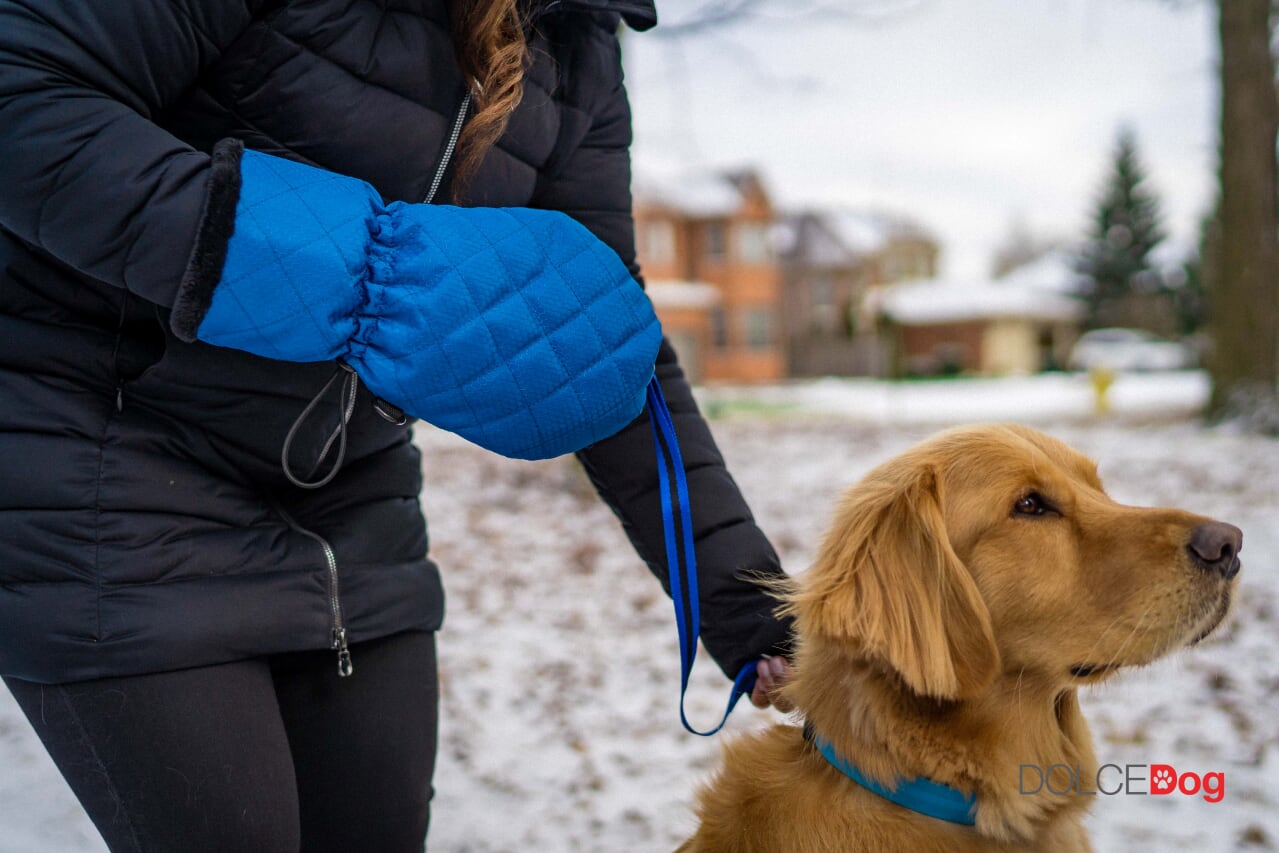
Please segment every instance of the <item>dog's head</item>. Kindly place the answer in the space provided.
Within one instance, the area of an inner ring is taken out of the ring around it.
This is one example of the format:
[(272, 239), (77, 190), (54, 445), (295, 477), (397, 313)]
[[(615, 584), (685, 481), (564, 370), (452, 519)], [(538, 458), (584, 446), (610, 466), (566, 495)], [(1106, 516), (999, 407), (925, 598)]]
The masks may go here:
[(1020, 426), (981, 426), (950, 430), (878, 467), (845, 494), (813, 567), (802, 577), (788, 601), (804, 641), (840, 645), (857, 658), (894, 672), (913, 693), (938, 699), (957, 700), (979, 695), (1001, 672), (1035, 676), (1063, 686), (1094, 681), (1122, 666), (1143, 664), (1205, 637), (1224, 619), (1236, 581), (1241, 534), (1237, 528), (1180, 510), (1126, 507), (1106, 496), (1092, 461), (1053, 438)]

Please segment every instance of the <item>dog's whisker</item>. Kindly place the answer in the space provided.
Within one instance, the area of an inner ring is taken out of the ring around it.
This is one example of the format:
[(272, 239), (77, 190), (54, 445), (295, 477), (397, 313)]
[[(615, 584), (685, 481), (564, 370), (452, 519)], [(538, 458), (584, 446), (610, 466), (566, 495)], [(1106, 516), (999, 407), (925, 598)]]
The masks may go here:
[[(1088, 664), (1093, 658), (1095, 653), (1098, 652), (1101, 646), (1111, 631), (1126, 626), (1127, 618), (1125, 614), (1119, 614), (1099, 633), (1081, 663)], [(1132, 634), (1137, 628), (1133, 626), (1130, 630), (1130, 639)], [(1139, 626), (1146, 614), (1144, 610), (1141, 619), (1138, 623)]]
[(1148, 604), (1119, 646), (1107, 662), (1107, 665), (1115, 665), (1120, 662), (1123, 654), (1129, 646), (1146, 627), (1146, 621), (1153, 609), (1153, 604)]
[(1122, 665), (1122, 656), (1132, 641), (1136, 639), (1140, 632), (1146, 630), (1146, 621), (1157, 606), (1157, 602), (1148, 602), (1134, 626), (1107, 663), (1110, 667)]

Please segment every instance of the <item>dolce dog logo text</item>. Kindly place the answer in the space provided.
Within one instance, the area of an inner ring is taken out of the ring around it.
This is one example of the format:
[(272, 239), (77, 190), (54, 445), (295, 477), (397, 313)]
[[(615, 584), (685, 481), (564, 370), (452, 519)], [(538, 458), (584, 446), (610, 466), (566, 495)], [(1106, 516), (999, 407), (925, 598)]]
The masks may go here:
[(1201, 775), (1191, 771), (1179, 772), (1172, 766), (1164, 764), (1128, 764), (1124, 765), (1104, 764), (1099, 767), (1095, 778), (1085, 776), (1079, 766), (1057, 764), (1046, 767), (1024, 764), (1019, 767), (1019, 790), (1022, 795), (1036, 794), (1045, 791), (1054, 795), (1168, 795), (1178, 793), (1187, 796), (1201, 795), (1205, 802), (1220, 803), (1225, 797), (1225, 773), (1218, 771), (1208, 772)]

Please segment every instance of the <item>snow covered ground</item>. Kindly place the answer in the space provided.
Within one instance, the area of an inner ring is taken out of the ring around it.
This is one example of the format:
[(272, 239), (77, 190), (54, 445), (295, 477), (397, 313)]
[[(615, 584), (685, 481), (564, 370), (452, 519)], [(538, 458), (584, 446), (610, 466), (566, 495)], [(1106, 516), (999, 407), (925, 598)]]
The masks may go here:
[[(492, 457), (447, 434), (421, 428), (428, 486), (424, 494), (435, 556), (443, 564), (451, 605), (442, 642), (443, 721), (431, 850), (445, 853), (669, 851), (691, 831), (691, 790), (714, 764), (719, 744), (683, 733), (677, 718), (678, 655), (669, 604), (628, 547), (616, 523), (572, 462), (516, 463)], [(1086, 380), (1068, 376), (890, 385), (832, 380), (764, 389), (723, 389), (704, 395), (725, 455), (763, 526), (793, 573), (807, 566), (836, 494), (874, 465), (950, 422), (1009, 418), (1038, 425), (1096, 457), (1111, 494), (1127, 504), (1178, 505), (1236, 523), (1245, 530), (1244, 579), (1238, 605), (1227, 627), (1197, 648), (1143, 671), (1129, 673), (1086, 694), (1086, 706), (1102, 760), (1117, 764), (1169, 764), (1181, 770), (1225, 772), (1226, 798), (1215, 805), (1196, 797), (1098, 796), (1090, 821), (1099, 852), (1279, 850), (1279, 441), (1202, 427), (1187, 417), (1207, 391), (1202, 376), (1191, 374), (1123, 377), (1113, 390), (1113, 414), (1096, 418)], [(5, 693), (0, 696), (0, 853), (77, 853), (104, 849)], [(703, 656), (688, 701), (693, 721), (711, 722), (721, 708), (727, 685)], [(743, 706), (729, 724), (730, 733), (778, 718)]]

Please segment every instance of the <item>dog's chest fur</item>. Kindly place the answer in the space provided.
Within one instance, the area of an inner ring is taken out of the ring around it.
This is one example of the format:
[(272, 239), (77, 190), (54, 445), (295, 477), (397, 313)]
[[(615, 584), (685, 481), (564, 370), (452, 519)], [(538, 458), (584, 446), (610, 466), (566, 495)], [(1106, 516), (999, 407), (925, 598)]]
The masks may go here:
[(699, 832), (677, 853), (912, 853), (1091, 853), (1092, 849), (1079, 819), (1083, 807), (1070, 809), (1042, 823), (1032, 840), (1001, 842), (982, 835), (972, 828), (942, 821), (904, 809), (863, 788), (830, 767), (794, 726), (779, 725), (734, 739), (725, 749), (723, 764), (712, 785), (703, 790), (698, 802)]

